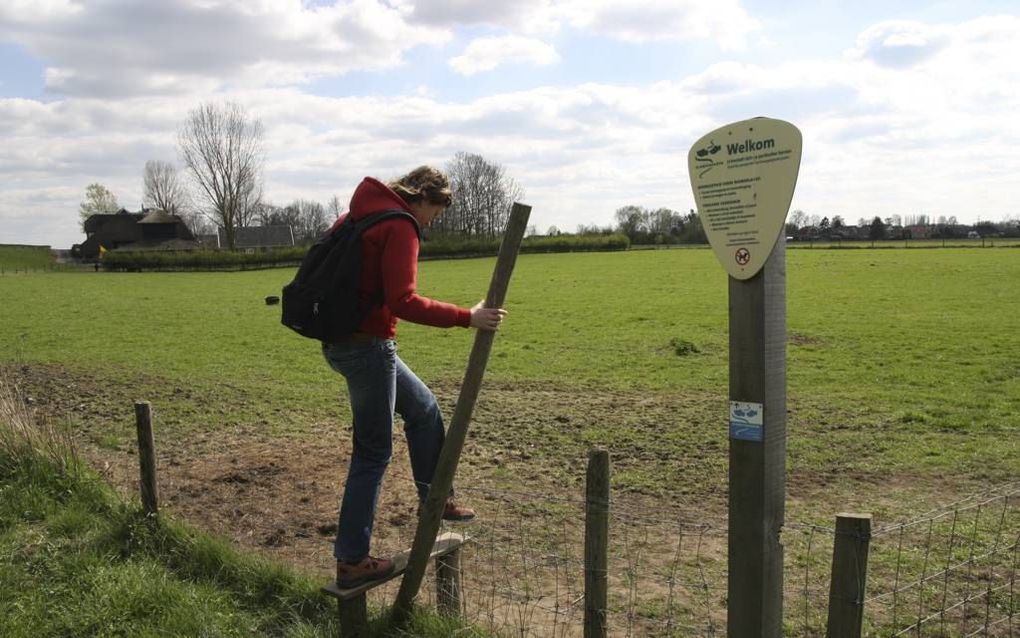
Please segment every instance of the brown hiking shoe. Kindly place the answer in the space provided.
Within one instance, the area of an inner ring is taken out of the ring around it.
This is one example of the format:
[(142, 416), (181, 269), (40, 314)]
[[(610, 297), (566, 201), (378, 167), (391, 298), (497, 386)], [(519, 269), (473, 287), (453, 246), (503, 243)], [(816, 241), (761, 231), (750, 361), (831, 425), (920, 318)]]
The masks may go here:
[(474, 510), (468, 507), (456, 504), (452, 498), (448, 498), (445, 504), (442, 519), (448, 521), (465, 521), (473, 519), (476, 515)]
[(345, 561), (337, 561), (337, 575), (336, 582), (338, 587), (342, 589), (349, 589), (373, 580), (384, 578), (390, 575), (394, 569), (394, 564), (391, 560), (367, 556), (363, 559), (355, 563), (349, 563)]
[[(451, 496), (445, 503), (442, 515), (442, 519), (448, 521), (465, 521), (473, 519), (476, 515), (474, 510), (465, 506), (457, 505)], [(417, 513), (420, 518), (423, 504), (419, 504)]]

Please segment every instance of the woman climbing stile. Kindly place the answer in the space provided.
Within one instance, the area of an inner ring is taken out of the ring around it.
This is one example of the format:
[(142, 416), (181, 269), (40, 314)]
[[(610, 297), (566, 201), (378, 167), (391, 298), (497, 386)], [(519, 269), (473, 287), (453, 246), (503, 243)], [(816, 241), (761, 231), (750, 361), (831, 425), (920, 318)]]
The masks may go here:
[[(353, 418), (353, 449), (340, 510), (335, 550), (338, 587), (347, 588), (388, 576), (393, 570), (393, 561), (368, 555), (379, 489), (392, 452), (391, 438), (395, 411), (402, 417), (419, 503), (425, 501), (446, 433), (442, 416), (433, 392), (397, 357), (395, 338), (398, 319), (441, 328), (458, 327), (497, 330), (506, 313), (503, 309), (483, 308), (481, 303), (469, 309), (423, 297), (416, 293), (416, 281), (419, 235), (412, 221), (397, 215), (369, 227), (362, 236), (362, 269), (359, 294), (364, 304), (382, 298), (382, 305), (372, 305), (358, 332), (336, 343), (324, 343), (321, 350), (330, 366), (346, 378)], [(423, 166), (388, 184), (367, 176), (354, 191), (348, 214), (356, 221), (377, 212), (392, 209), (406, 210), (425, 228), (453, 202), (448, 178), (436, 168)], [(467, 520), (474, 517), (474, 510), (457, 504), (450, 493), (442, 516), (446, 520)]]

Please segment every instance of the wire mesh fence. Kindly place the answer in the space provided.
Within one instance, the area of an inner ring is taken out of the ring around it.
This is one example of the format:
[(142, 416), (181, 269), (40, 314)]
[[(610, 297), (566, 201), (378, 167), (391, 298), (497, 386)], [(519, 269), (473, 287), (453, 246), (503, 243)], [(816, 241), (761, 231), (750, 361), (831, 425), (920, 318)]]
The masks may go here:
[(1020, 621), (1017, 617), (1017, 549), (1020, 538), (1020, 482), (1001, 486), (904, 522), (876, 529), (870, 559), (869, 584), (874, 583), (864, 601), (867, 616), (873, 626), (891, 629), (890, 636), (1020, 636)]
[[(866, 583), (860, 584), (864, 636), (1019, 637), (1017, 566), (1017, 545), (1020, 534), (1020, 483), (1011, 483), (902, 522), (876, 527), (871, 534)], [(456, 528), (472, 538), (461, 560), (462, 616), (478, 629), (506, 636), (583, 636), (585, 557), (585, 500), (472, 486), (457, 488), (472, 503), (483, 503), (486, 515)], [(611, 501), (608, 561), (608, 602), (605, 615), (609, 636), (726, 636), (727, 560), (727, 521), (686, 518), (680, 511), (660, 510), (655, 516), (621, 498)], [(784, 636), (825, 636), (836, 527), (793, 522), (784, 527)], [(435, 581), (426, 581), (419, 601), (430, 606), (436, 603)]]
[[(481, 630), (500, 635), (526, 637), (582, 637), (585, 611), (585, 498), (561, 497), (476, 486), (458, 486), (458, 494), (485, 512), (470, 523), (456, 523), (455, 530), (471, 537), (461, 559), (462, 616)], [(725, 636), (726, 560), (726, 530), (724, 521), (687, 520), (677, 512), (664, 511), (651, 517), (643, 506), (611, 500), (607, 574), (608, 600), (604, 611), (609, 636)], [(419, 595), (419, 603), (432, 606), (436, 601), (436, 586), (431, 569)], [(414, 530), (411, 526), (402, 540), (410, 546)], [(411, 478), (395, 475), (398, 480)]]

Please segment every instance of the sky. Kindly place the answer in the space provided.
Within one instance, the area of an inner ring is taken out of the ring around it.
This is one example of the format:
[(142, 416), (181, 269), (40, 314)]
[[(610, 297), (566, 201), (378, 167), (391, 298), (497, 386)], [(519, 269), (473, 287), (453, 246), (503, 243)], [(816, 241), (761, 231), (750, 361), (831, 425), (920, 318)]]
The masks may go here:
[(144, 162), (159, 159), (181, 166), (175, 137), (189, 111), (206, 102), (237, 102), (265, 126), (264, 195), (279, 206), (298, 198), (346, 202), (362, 177), (394, 178), (421, 164), (446, 165), (457, 152), (475, 153), (499, 164), (523, 189), (538, 231), (613, 224), (616, 209), (630, 205), (686, 211), (695, 206), (687, 173), (687, 152), (699, 137), (724, 124), (762, 115), (789, 121), (803, 131), (803, 159), (792, 208), (849, 222), (893, 215), (955, 216), (962, 223), (1020, 217), (1020, 0), (853, 0), (515, 0), (0, 0), (0, 243), (44, 244), (63, 249), (83, 240), (77, 211), (88, 184), (102, 182), (129, 211), (142, 208)]

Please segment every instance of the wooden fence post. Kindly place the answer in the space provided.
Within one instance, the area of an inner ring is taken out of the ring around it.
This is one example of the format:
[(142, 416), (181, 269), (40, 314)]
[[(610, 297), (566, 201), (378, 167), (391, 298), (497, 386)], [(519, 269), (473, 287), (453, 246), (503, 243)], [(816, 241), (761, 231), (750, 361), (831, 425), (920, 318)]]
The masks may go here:
[(338, 618), (341, 638), (363, 638), (368, 635), (367, 597), (363, 594), (349, 599), (338, 599)]
[[(435, 539), (440, 527), (443, 508), (453, 485), (453, 481), (495, 336), (495, 332), (477, 330), (459, 395), (429, 491), (423, 505), (406, 571), (392, 609), (392, 621), (398, 625), (404, 624), (410, 615), (413, 600), (418, 593)], [(487, 309), (503, 307), (510, 280), (532, 207), (515, 202), (512, 207), (484, 305)]]
[(437, 557), (436, 564), (437, 607), (441, 614), (454, 617), (460, 616), (462, 608), (461, 586), (460, 575), (461, 571), (460, 562), (460, 550), (458, 548), (448, 554)]
[(609, 456), (607, 450), (595, 449), (589, 452), (586, 480), (585, 553), (585, 595), (584, 638), (604, 638), (607, 634), (607, 568), (610, 484), (609, 479)]
[(871, 528), (871, 514), (861, 514), (839, 513), (836, 518), (836, 529), (834, 542), (826, 638), (860, 638), (862, 631), (864, 600)]
[(141, 480), (140, 484), (141, 498), (144, 511), (149, 516), (154, 517), (158, 516), (158, 495), (155, 462), (154, 439), (152, 427), (152, 419), (151, 404), (147, 402), (135, 402), (136, 423)]

